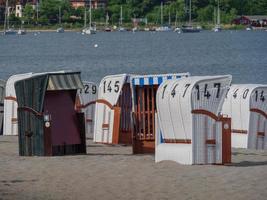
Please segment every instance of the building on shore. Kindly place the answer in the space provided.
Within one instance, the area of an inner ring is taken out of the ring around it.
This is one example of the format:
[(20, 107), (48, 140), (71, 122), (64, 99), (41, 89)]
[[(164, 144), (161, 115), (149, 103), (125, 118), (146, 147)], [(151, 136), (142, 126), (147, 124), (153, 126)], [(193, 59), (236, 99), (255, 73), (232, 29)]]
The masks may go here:
[(252, 16), (240, 16), (236, 18), (232, 21), (233, 24), (238, 25), (244, 25), (256, 27), (266, 27), (267, 25), (267, 16), (261, 15), (256, 15)]
[[(70, 0), (72, 7), (76, 8), (81, 7), (89, 7), (90, 5), (90, 0)], [(95, 9), (102, 8), (106, 8), (107, 4), (107, 0), (91, 0), (92, 8)]]

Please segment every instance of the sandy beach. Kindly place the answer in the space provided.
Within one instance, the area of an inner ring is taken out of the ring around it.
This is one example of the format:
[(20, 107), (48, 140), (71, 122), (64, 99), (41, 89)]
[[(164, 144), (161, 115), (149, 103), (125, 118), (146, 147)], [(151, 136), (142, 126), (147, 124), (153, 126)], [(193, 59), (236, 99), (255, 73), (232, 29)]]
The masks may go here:
[(18, 156), (18, 144), (17, 137), (13, 136), (0, 136), (0, 200), (11, 199), (110, 199), (208, 199), (259, 199), (266, 199), (267, 191), (267, 152), (261, 151), (241, 150), (234, 149), (232, 158), (233, 162), (230, 166), (185, 166), (169, 161), (158, 163), (154, 163), (154, 155), (131, 155), (131, 147), (127, 146), (108, 146), (99, 144), (95, 144), (90, 140), (87, 141), (87, 155), (55, 157), (22, 157)]

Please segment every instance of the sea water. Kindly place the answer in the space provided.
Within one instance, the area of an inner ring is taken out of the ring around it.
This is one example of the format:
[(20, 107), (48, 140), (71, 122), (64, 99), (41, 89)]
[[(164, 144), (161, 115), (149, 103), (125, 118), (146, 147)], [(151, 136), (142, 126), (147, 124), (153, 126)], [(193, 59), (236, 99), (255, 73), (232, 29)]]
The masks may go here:
[(62, 70), (68, 70), (81, 71), (83, 80), (99, 82), (105, 75), (123, 73), (142, 74), (165, 73), (189, 72), (193, 75), (211, 75), (232, 74), (234, 83), (267, 83), (267, 31), (224, 31), (217, 33), (210, 31), (204, 31), (200, 33), (191, 33), (179, 34), (172, 32), (112, 32), (108, 33), (104, 32), (99, 32), (94, 35), (83, 35), (76, 32), (54, 33), (56, 32), (39, 33), (28, 33), (25, 35), (20, 35), (0, 36), (0, 79), (6, 79), (13, 74), (29, 72), (40, 72)]

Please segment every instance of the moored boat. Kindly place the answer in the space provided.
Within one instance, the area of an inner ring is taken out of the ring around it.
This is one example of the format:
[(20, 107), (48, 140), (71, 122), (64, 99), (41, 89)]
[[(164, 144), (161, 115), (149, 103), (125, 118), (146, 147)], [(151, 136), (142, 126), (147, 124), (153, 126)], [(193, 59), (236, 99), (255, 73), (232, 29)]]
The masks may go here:
[(64, 28), (62, 27), (61, 20), (61, 7), (59, 7), (59, 23), (60, 27), (56, 29), (56, 32), (59, 33), (64, 33)]
[(4, 35), (15, 35), (16, 33), (16, 31), (12, 28), (9, 27), (9, 22), (8, 9), (9, 5), (8, 7), (8, 0), (6, 2), (5, 11), (4, 26), (3, 36)]
[(201, 31), (201, 27), (197, 26), (199, 27), (196, 27), (192, 26), (191, 19), (191, 0), (189, 2), (189, 20), (188, 24), (182, 26), (181, 29), (183, 33), (196, 33)]
[(218, 32), (222, 31), (222, 28), (220, 24), (220, 7), (219, 0), (217, 0), (217, 13), (215, 9), (215, 13), (214, 11), (215, 15), (214, 14), (215, 18), (215, 27), (213, 29), (214, 32)]
[(17, 33), (19, 35), (25, 35), (26, 34), (26, 30), (24, 29), (19, 29)]
[(201, 31), (201, 28), (197, 27), (193, 27), (192, 25), (184, 25), (181, 27), (181, 31), (184, 33), (196, 33)]

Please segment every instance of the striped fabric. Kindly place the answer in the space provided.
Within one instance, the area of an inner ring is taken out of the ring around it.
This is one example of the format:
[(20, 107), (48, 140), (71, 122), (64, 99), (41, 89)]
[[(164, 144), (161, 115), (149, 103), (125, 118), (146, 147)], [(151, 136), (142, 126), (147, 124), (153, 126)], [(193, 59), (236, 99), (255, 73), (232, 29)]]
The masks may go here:
[(147, 75), (143, 76), (137, 75), (139, 76), (133, 76), (131, 79), (133, 85), (137, 85), (141, 86), (148, 85), (159, 85), (166, 80), (176, 79), (180, 79), (182, 77), (187, 77), (190, 75), (187, 73), (181, 73), (179, 74), (170, 74), (152, 75)]
[(49, 79), (47, 89), (48, 91), (55, 90), (65, 90), (78, 89), (82, 89), (83, 87), (83, 85), (80, 78), (80, 74), (78, 73), (67, 73), (65, 74), (57, 74), (49, 75)]

